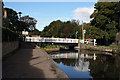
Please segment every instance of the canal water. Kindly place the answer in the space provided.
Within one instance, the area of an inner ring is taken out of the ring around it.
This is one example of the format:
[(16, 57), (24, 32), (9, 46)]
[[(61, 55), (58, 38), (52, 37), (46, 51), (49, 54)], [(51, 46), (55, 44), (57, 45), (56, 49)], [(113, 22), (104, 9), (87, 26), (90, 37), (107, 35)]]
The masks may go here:
[(95, 51), (81, 50), (77, 51), (79, 50), (76, 50), (72, 51), (68, 50), (63, 51), (65, 50), (57, 52), (52, 52), (49, 54), (53, 59), (57, 65), (61, 68), (62, 71), (66, 73), (69, 78), (86, 78), (94, 80), (97, 78), (112, 78), (116, 80), (119, 79), (120, 75), (119, 72), (120, 74), (120, 69), (118, 68), (120, 68), (119, 64), (120, 62), (119, 60), (120, 56), (118, 59), (114, 56), (108, 53), (99, 52)]

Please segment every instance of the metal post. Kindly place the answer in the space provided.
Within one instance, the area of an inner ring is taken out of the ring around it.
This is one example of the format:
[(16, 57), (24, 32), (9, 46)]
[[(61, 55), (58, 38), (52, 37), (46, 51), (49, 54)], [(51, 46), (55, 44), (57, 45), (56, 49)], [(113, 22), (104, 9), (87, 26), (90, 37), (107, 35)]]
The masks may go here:
[(85, 41), (85, 37), (84, 36), (86, 35), (84, 35), (86, 32), (86, 30), (83, 30), (83, 44)]
[(83, 20), (82, 23), (82, 40), (84, 44), (84, 38), (83, 27)]
[(3, 12), (2, 13), (3, 7), (3, 2), (4, 1), (0, 0), (0, 79), (2, 79), (2, 24)]
[(94, 46), (96, 46), (96, 39), (94, 39)]
[(84, 30), (83, 32), (83, 44), (84, 42)]
[[(2, 1), (0, 1), (0, 30), (2, 28), (2, 18), (3, 18), (3, 11), (2, 10), (3, 10), (3, 2)], [(0, 36), (0, 37), (2, 37)], [(0, 39), (1, 39), (1, 38)]]
[[(120, 11), (117, 13), (119, 13), (118, 18), (118, 28), (119, 26), (118, 31), (119, 31), (118, 34), (118, 41), (116, 38), (117, 46), (119, 46), (120, 40), (119, 39), (120, 27)], [(120, 5), (120, 0), (119, 3)], [(116, 37), (117, 37), (117, 36), (116, 35)]]
[(76, 40), (77, 38), (78, 30), (77, 32), (76, 30)]

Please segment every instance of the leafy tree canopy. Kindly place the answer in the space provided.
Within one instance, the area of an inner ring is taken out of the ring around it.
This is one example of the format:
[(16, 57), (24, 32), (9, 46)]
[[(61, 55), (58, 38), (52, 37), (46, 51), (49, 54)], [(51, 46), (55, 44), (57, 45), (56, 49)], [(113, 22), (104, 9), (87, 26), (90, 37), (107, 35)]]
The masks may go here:
[(104, 37), (107, 41), (111, 42), (115, 40), (116, 33), (119, 31), (120, 31), (120, 22), (119, 24), (120, 20), (120, 3), (118, 2), (97, 2), (95, 5), (95, 9), (93, 13), (90, 17), (92, 18), (91, 23), (92, 26), (96, 26), (95, 27), (100, 29), (104, 31), (102, 32), (106, 32), (106, 35), (104, 34), (106, 37)]
[(20, 18), (20, 21), (24, 22), (28, 24), (28, 26), (26, 26), (30, 31), (35, 29), (36, 26), (35, 26), (37, 22), (37, 20), (31, 17), (27, 16), (24, 16)]
[(63, 21), (58, 20), (56, 21), (54, 21), (49, 24), (51, 25), (46, 26), (42, 32), (41, 31), (41, 36), (48, 37), (54, 37), (52, 36), (57, 37), (63, 37), (72, 38), (76, 38), (76, 31), (78, 31), (77, 38), (79, 38), (81, 34), (80, 33), (80, 26), (78, 25), (78, 21), (72, 20), (74, 21), (61, 22)]

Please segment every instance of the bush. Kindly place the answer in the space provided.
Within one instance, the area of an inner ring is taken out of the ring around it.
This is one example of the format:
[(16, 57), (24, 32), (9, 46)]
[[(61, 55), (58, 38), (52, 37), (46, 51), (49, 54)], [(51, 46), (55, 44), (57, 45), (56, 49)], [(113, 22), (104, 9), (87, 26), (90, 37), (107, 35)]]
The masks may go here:
[(2, 42), (7, 42), (11, 41), (9, 42), (13, 41), (17, 41), (18, 39), (18, 34), (15, 32), (7, 28), (3, 27), (2, 28)]
[(42, 44), (42, 48), (46, 48), (49, 49), (54, 48), (58, 48), (60, 47), (56, 45), (46, 44)]

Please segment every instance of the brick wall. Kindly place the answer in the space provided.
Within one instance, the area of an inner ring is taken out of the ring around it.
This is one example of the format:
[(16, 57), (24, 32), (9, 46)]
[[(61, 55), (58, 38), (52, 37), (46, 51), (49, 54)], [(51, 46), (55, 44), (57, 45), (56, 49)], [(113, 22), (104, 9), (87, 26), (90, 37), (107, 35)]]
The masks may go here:
[(4, 56), (17, 49), (19, 45), (18, 42), (19, 41), (15, 41), (13, 42), (3, 42), (2, 45), (2, 56)]

